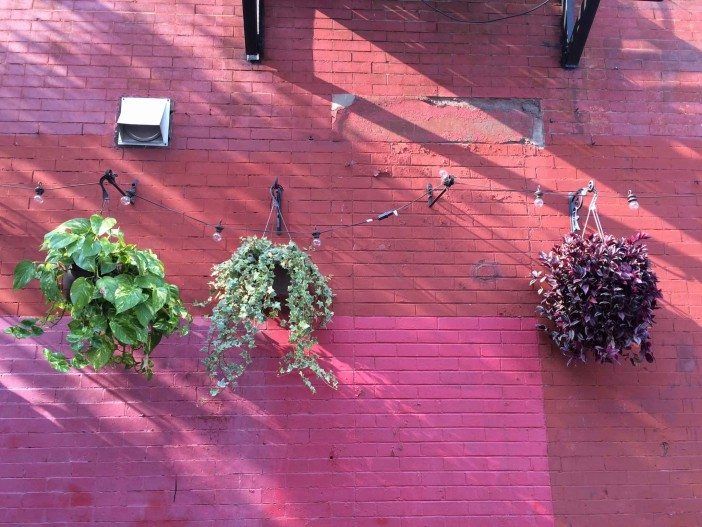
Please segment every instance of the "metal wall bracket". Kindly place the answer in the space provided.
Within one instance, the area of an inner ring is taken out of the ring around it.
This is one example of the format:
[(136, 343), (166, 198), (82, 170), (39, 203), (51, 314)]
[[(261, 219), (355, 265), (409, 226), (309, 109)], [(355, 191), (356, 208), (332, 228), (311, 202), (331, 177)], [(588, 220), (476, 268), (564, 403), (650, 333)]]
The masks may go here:
[(273, 185), (270, 188), (270, 192), (272, 201), (272, 205), (275, 209), (276, 215), (276, 234), (282, 234), (284, 225), (282, 211), (282, 197), (284, 189), (278, 182), (278, 178), (276, 178)]
[(99, 181), (99, 185), (102, 190), (102, 198), (103, 202), (109, 201), (109, 193), (105, 187), (105, 183), (109, 183), (113, 187), (119, 192), (121, 196), (128, 199), (128, 204), (134, 204), (137, 196), (137, 185), (138, 181), (134, 180), (126, 191), (121, 188), (116, 182), (117, 174), (110, 169), (107, 169)]
[(579, 217), (578, 212), (583, 205), (584, 197), (589, 193), (593, 193), (595, 199), (598, 194), (593, 181), (590, 181), (587, 186), (583, 187), (575, 192), (569, 193), (569, 212), (571, 231), (573, 233), (581, 230), (579, 223)]
[(563, 68), (569, 69), (573, 69), (578, 67), (583, 52), (601, 0), (561, 0), (563, 9), (562, 20), (562, 53), (561, 64)]
[(261, 61), (263, 57), (263, 0), (242, 0), (245, 49), (246, 61), (253, 63), (257, 63)]
[(451, 175), (447, 174), (442, 177), (442, 181), (443, 187), (440, 191), (435, 197), (434, 193), (437, 189), (434, 188), (431, 184), (427, 184), (428, 206), (431, 208), (448, 190), (455, 182), (455, 177)]

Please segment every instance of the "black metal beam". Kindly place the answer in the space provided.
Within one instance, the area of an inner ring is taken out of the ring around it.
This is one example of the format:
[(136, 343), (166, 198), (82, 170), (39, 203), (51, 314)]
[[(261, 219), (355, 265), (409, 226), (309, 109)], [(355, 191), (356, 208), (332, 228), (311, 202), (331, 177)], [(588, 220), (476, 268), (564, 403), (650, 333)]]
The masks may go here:
[(263, 55), (263, 0), (242, 0), (245, 48), (246, 60), (253, 63), (261, 62)]
[[(567, 69), (572, 69), (577, 68), (588, 38), (589, 33), (595, 18), (601, 0), (562, 0), (563, 10), (563, 45), (561, 66)], [(580, 1), (580, 8), (578, 13), (577, 6)]]

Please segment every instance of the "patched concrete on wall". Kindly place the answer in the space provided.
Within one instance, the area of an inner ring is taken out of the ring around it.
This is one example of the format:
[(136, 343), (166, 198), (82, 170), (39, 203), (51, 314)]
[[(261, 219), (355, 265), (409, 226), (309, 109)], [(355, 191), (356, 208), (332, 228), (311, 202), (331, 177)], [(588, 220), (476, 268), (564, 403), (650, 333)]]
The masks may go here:
[(359, 97), (352, 94), (333, 94), (331, 107), (332, 125), (337, 140), (402, 142), (421, 143), (445, 143), (532, 144), (544, 147), (544, 131), (541, 104), (539, 99), (507, 98), (442, 97)]

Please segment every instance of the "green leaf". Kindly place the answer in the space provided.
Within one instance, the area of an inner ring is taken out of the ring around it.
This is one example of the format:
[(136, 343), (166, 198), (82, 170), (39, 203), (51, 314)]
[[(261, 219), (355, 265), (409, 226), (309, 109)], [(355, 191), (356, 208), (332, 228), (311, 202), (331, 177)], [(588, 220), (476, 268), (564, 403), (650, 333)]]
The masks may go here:
[(115, 300), (114, 304), (117, 310), (117, 315), (135, 306), (148, 298), (147, 296), (143, 294), (141, 288), (130, 285), (120, 285), (115, 292)]
[(61, 299), (61, 292), (58, 286), (56, 276), (54, 272), (47, 270), (40, 270), (38, 274), (40, 284), (40, 288), (45, 297), (48, 302), (55, 302)]
[(105, 275), (115, 270), (117, 266), (117, 262), (109, 259), (105, 259), (98, 257), (100, 274)]
[(78, 249), (71, 254), (76, 255), (78, 250), (82, 253), (84, 257), (94, 256), (100, 253), (102, 247), (101, 243), (92, 236), (87, 236), (83, 241), (83, 242)]
[(47, 348), (43, 348), (43, 353), (46, 359), (52, 367), (56, 370), (64, 373), (69, 371), (70, 365), (66, 356), (60, 353), (54, 352)]
[(99, 345), (93, 346), (87, 354), (87, 359), (95, 371), (99, 371), (103, 367), (108, 364), (114, 352), (114, 348), (109, 346), (106, 342), (101, 342)]
[(58, 250), (67, 247), (81, 239), (81, 236), (72, 233), (55, 230), (46, 234), (44, 238), (44, 242), (43, 246), (51, 250)]
[(77, 252), (72, 254), (72, 258), (76, 265), (87, 271), (92, 272), (96, 271), (96, 259), (95, 255), (87, 255), (82, 252)]
[(70, 364), (73, 367), (77, 369), (82, 369), (90, 363), (82, 353), (75, 353), (74, 357), (71, 359)]
[(87, 305), (88, 305), (93, 295), (95, 286), (84, 277), (80, 277), (74, 281), (71, 287), (70, 294), (71, 301), (73, 304), (73, 308), (78, 311), (82, 309)]
[(114, 277), (100, 277), (96, 282), (96, 286), (100, 294), (109, 302), (113, 304), (115, 303), (115, 293), (120, 283), (118, 279)]
[(90, 220), (90, 224), (92, 232), (97, 236), (101, 236), (107, 232), (116, 224), (116, 220), (113, 218), (104, 218), (101, 216), (96, 214), (91, 216)]
[(135, 307), (134, 311), (138, 320), (142, 327), (147, 328), (151, 322), (154, 314), (151, 309), (148, 303), (140, 303)]
[(110, 328), (115, 338), (123, 344), (132, 345), (137, 345), (136, 335), (133, 327), (121, 319), (112, 319), (109, 323)]
[(13, 287), (15, 289), (20, 289), (25, 287), (30, 281), (36, 277), (36, 266), (32, 261), (24, 260), (18, 263), (14, 270)]
[(139, 276), (134, 279), (134, 285), (135, 285), (143, 289), (154, 289), (158, 287), (163, 287), (164, 283), (163, 279), (152, 275), (147, 275), (143, 276)]
[(88, 219), (82, 218), (74, 218), (63, 223), (51, 232), (55, 232), (57, 231), (62, 232), (68, 230), (75, 232), (86, 231), (90, 227), (90, 223)]
[(150, 305), (153, 312), (156, 313), (165, 305), (168, 300), (169, 292), (166, 287), (159, 287), (152, 290), (151, 296), (149, 300)]
[(44, 332), (42, 327), (38, 323), (38, 318), (30, 318), (22, 320), (17, 324), (9, 327), (5, 329), (5, 333), (9, 334), (17, 338), (25, 338), (42, 335)]

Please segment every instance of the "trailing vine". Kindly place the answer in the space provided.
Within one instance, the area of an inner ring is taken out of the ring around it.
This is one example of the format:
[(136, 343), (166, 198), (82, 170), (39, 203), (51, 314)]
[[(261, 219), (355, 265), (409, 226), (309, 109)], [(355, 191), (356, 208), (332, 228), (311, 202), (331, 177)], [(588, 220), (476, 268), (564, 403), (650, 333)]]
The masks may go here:
[[(333, 388), (337, 388), (337, 380), (333, 372), (325, 369), (318, 363), (318, 356), (313, 349), (317, 341), (313, 335), (313, 330), (325, 326), (332, 318), (331, 304), (333, 295), (326, 278), (306, 253), (293, 242), (286, 244), (275, 244), (269, 238), (254, 237), (242, 238), (242, 243), (230, 259), (213, 267), (211, 287), (212, 291), (208, 302), (217, 301), (211, 316), (211, 323), (204, 351), (207, 355), (204, 361), (208, 373), (217, 383), (211, 390), (213, 396), (226, 387), (234, 387), (252, 361), (250, 350), (256, 346), (255, 338), (261, 324), (270, 318), (280, 317), (281, 326), (287, 328), (292, 349), (281, 358), (279, 374), (287, 374), (296, 371), (304, 383), (312, 392), (317, 391), (306, 373), (311, 373)], [(286, 298), (279, 297), (274, 287), (276, 274), (287, 273), (290, 279)], [(235, 348), (238, 352), (238, 359), (230, 354)]]
[(5, 331), (19, 339), (41, 335), (47, 326), (55, 324), (66, 314), (71, 317), (66, 338), (73, 356), (44, 348), (43, 354), (55, 370), (66, 372), (73, 368), (81, 369), (89, 365), (96, 371), (108, 365), (123, 365), (126, 369), (135, 368), (150, 379), (153, 374), (153, 362), (149, 356), (162, 338), (180, 330), (181, 335), (187, 334), (190, 317), (181, 301), (178, 288), (164, 280), (164, 265), (151, 250), (138, 250), (135, 245), (127, 244), (114, 219), (95, 215), (88, 218), (73, 218), (46, 234), (40, 249), (47, 253), (44, 262), (20, 261), (14, 271), (13, 288), (20, 289), (37, 279), (48, 307), (44, 318), (26, 318)]

